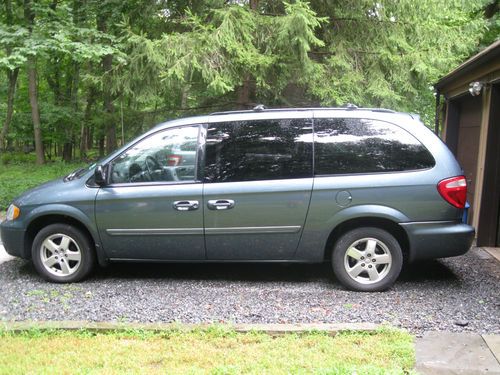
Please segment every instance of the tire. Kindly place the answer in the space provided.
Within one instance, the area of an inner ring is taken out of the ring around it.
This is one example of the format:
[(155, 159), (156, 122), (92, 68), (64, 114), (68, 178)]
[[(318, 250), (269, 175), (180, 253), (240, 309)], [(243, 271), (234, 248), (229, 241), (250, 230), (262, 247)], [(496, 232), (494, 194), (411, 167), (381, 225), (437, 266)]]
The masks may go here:
[(335, 244), (332, 251), (332, 265), (335, 276), (340, 281), (342, 285), (351, 290), (366, 292), (374, 292), (383, 291), (391, 287), (398, 277), (401, 271), (403, 263), (403, 257), (401, 248), (397, 240), (388, 232), (379, 228), (363, 227), (344, 233)]
[(78, 282), (87, 276), (93, 270), (95, 263), (95, 253), (94, 248), (87, 235), (77, 228), (73, 226), (65, 224), (52, 224), (40, 230), (34, 239), (32, 247), (32, 260), (36, 270), (47, 281), (59, 283), (67, 283)]

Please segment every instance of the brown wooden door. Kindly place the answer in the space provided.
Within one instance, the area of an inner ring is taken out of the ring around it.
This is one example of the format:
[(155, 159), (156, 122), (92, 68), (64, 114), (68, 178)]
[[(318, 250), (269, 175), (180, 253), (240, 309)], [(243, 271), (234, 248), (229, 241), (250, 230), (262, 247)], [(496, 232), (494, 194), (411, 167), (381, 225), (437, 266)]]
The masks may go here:
[(475, 208), (474, 195), (476, 186), (477, 166), (481, 123), (482, 101), (481, 96), (473, 97), (469, 95), (458, 100), (459, 111), (458, 138), (456, 155), (459, 162), (463, 169), (467, 179), (468, 185), (467, 199), (471, 206), (469, 210), (469, 223), (471, 222)]

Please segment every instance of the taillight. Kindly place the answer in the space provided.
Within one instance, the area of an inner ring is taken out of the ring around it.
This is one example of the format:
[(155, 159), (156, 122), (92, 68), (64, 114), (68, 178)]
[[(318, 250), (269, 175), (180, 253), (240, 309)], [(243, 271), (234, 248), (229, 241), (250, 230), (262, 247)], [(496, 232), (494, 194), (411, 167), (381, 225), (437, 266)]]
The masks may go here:
[(449, 203), (455, 207), (463, 209), (466, 203), (467, 188), (467, 184), (465, 176), (458, 176), (449, 178), (443, 180), (438, 183), (437, 188), (442, 197)]
[(178, 155), (169, 155), (167, 158), (167, 165), (170, 166), (177, 166), (181, 163), (182, 159), (182, 156)]

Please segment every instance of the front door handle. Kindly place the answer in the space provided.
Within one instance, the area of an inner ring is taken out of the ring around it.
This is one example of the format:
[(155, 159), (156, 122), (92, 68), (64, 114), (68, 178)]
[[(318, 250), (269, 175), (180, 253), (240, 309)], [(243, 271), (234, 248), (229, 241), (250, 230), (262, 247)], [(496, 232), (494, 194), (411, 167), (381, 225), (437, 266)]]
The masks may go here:
[(188, 211), (197, 210), (199, 207), (199, 202), (197, 201), (190, 201), (186, 200), (184, 201), (177, 201), (173, 202), (173, 208), (178, 211)]
[(212, 210), (225, 210), (233, 208), (235, 204), (234, 200), (226, 199), (219, 199), (215, 200), (209, 200), (207, 203), (208, 208)]

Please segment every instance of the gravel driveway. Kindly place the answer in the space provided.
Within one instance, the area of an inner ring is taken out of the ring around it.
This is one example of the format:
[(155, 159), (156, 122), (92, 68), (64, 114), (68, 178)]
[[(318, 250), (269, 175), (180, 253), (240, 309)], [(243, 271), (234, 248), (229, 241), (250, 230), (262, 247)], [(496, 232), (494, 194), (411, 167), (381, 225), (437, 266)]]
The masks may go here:
[(471, 331), (482, 333), (500, 333), (500, 265), (485, 252), (476, 248), (465, 256), (407, 266), (393, 289), (384, 293), (358, 293), (346, 291), (334, 280), (329, 265), (271, 264), (116, 264), (97, 271), (88, 281), (71, 285), (48, 284), (39, 278), (30, 263), (17, 259), (0, 264), (0, 320), (75, 320), (137, 322), (232, 322), (237, 323), (358, 322), (387, 323), (406, 328), (417, 334), (430, 330)]

